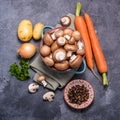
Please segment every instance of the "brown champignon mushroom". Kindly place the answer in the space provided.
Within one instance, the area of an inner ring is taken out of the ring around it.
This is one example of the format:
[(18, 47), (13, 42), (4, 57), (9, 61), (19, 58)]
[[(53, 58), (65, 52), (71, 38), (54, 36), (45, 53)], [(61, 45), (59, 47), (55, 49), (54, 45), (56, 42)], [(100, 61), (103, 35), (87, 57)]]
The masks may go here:
[(58, 49), (53, 52), (53, 60), (56, 62), (60, 62), (66, 60), (66, 53), (65, 49), (61, 48)]
[(44, 75), (40, 75), (37, 80), (37, 82), (42, 83), (43, 86), (45, 87), (47, 84), (46, 80), (45, 82), (46, 78)]
[(56, 38), (63, 36), (63, 30), (59, 29), (60, 30), (55, 31), (55, 34)]
[(85, 49), (78, 49), (77, 52), (77, 54), (82, 56), (85, 55)]
[(74, 37), (76, 41), (80, 40), (81, 38), (80, 32), (79, 32), (76, 30), (72, 33), (72, 37)]
[(61, 71), (65, 70), (69, 68), (69, 64), (68, 61), (64, 61), (59, 63), (55, 63), (55, 65), (54, 65), (56, 69)]
[(51, 45), (51, 50), (53, 53), (56, 49), (60, 48), (59, 47), (56, 41)]
[(64, 32), (64, 35), (67, 35), (72, 36), (73, 30), (70, 28), (65, 28), (63, 32)]
[(78, 46), (74, 45), (66, 44), (64, 47), (65, 50), (68, 51), (76, 52), (78, 48), (76, 47)]
[(75, 69), (76, 68), (77, 68), (81, 65), (82, 61), (82, 57), (79, 55), (75, 56), (77, 55), (72, 55), (69, 61), (69, 63), (70, 67)]
[(50, 55), (51, 51), (50, 47), (46, 45), (44, 45), (40, 48), (40, 52), (43, 57)]
[(69, 41), (67, 42), (72, 45), (75, 44), (75, 41), (74, 37), (71, 37)]
[(64, 46), (66, 42), (66, 39), (63, 37), (59, 37), (56, 42), (57, 42), (58, 46)]
[(51, 46), (53, 42), (53, 39), (52, 39), (50, 34), (49, 33), (45, 33), (43, 40), (46, 45)]
[(48, 57), (44, 57), (43, 60), (46, 65), (51, 67), (52, 65), (53, 67), (54, 63), (53, 59), (47, 56)]
[(71, 24), (71, 18), (68, 16), (63, 16), (60, 20), (61, 25), (67, 27)]

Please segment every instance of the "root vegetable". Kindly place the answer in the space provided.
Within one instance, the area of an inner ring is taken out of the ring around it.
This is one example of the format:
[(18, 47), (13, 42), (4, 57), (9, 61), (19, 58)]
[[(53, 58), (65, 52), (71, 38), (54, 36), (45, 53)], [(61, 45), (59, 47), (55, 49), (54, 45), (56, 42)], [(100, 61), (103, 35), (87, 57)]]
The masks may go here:
[(30, 58), (34, 56), (37, 50), (36, 46), (34, 44), (30, 43), (25, 43), (21, 44), (17, 52), (22, 58), (26, 58), (26, 59)]
[(98, 70), (102, 75), (103, 79), (103, 85), (108, 85), (108, 82), (106, 73), (108, 72), (108, 68), (107, 63), (106, 61), (101, 47), (99, 41), (97, 34), (96, 35), (94, 27), (91, 17), (90, 18), (89, 14), (86, 13), (84, 14), (85, 20), (87, 25), (90, 38), (93, 52), (97, 66)]
[(33, 33), (32, 28), (32, 22), (29, 20), (23, 20), (19, 23), (18, 28), (18, 36), (19, 40), (20, 40), (24, 42), (28, 42), (32, 37), (32, 31)]
[(35, 25), (33, 31), (33, 36), (34, 40), (40, 40), (41, 36), (42, 28), (43, 30), (44, 24), (40, 22), (36, 24)]

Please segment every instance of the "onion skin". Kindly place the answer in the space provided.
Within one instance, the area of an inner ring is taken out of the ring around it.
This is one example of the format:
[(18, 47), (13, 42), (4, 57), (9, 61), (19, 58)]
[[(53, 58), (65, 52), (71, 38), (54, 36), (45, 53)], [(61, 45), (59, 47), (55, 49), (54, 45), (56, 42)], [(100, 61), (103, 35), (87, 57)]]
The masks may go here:
[(36, 46), (34, 44), (30, 43), (24, 43), (22, 44), (21, 44), (17, 52), (21, 57), (27, 59), (32, 58), (35, 54), (37, 50)]

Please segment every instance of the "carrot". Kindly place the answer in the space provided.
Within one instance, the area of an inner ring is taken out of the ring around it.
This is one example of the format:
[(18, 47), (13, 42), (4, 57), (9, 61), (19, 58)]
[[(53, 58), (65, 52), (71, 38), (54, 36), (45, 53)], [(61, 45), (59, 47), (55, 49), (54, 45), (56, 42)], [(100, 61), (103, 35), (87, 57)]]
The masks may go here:
[(76, 11), (76, 16), (74, 20), (74, 23), (76, 28), (81, 34), (81, 36), (85, 45), (85, 52), (86, 62), (88, 67), (97, 78), (100, 79), (95, 73), (94, 70), (94, 64), (93, 60), (92, 51), (90, 40), (86, 24), (82, 16), (79, 16), (82, 5), (79, 1), (77, 4)]
[(95, 31), (93, 23), (91, 17), (90, 18), (89, 14), (85, 13), (84, 16), (88, 30), (90, 38), (90, 42), (91, 42), (92, 49), (95, 59), (98, 70), (102, 75), (103, 79), (103, 85), (108, 85), (107, 73), (106, 75), (107, 71), (108, 73), (108, 68), (104, 55), (100, 45), (98, 37)]

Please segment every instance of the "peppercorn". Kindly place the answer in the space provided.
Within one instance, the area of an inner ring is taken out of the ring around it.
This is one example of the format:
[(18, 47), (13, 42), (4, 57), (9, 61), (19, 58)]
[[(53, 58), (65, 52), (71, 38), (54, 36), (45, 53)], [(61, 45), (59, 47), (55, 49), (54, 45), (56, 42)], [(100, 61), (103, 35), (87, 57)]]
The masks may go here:
[(68, 92), (68, 94), (69, 102), (72, 103), (81, 105), (82, 103), (87, 101), (89, 98), (89, 90), (83, 85), (76, 85), (72, 87), (71, 87)]

